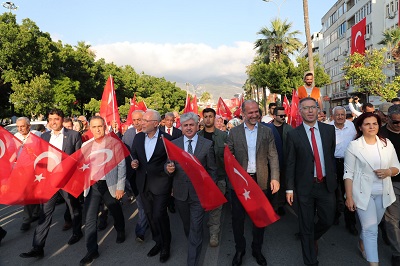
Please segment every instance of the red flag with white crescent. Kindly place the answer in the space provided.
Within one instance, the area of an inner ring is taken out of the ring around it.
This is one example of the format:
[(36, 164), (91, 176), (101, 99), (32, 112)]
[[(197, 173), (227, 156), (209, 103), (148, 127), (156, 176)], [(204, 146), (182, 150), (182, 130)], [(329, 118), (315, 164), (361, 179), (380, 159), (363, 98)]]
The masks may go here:
[(240, 165), (232, 154), (227, 146), (225, 146), (224, 155), (225, 169), (229, 179), (239, 200), (253, 222), (258, 227), (265, 227), (279, 220), (279, 216), (275, 212), (269, 201), (264, 193), (258, 185)]
[(16, 205), (39, 204), (47, 202), (59, 189), (53, 185), (58, 183), (62, 177), (53, 175), (53, 171), (60, 162), (68, 157), (68, 155), (34, 134), (30, 134), (18, 153), (17, 161), (13, 168), (11, 174), (6, 182), (2, 183), (0, 194), (0, 204)]
[(103, 92), (101, 101), (100, 110), (99, 112), (101, 117), (103, 117), (106, 123), (107, 127), (109, 127), (113, 125), (114, 121), (116, 121), (117, 122), (119, 131), (121, 132), (121, 124), (116, 97), (114, 85), (114, 81), (111, 75), (110, 75), (107, 81)]
[(230, 110), (224, 101), (221, 97), (219, 97), (219, 101), (218, 99), (216, 114), (219, 115), (228, 121), (232, 119), (232, 114)]
[(207, 211), (213, 210), (218, 207), (227, 202), (226, 198), (224, 196), (217, 186), (208, 173), (200, 163), (195, 156), (192, 155), (181, 149), (170, 141), (164, 138), (163, 139), (165, 146), (169, 159), (172, 160), (177, 161), (191, 181), (194, 188), (198, 197), (202, 207)]
[(366, 24), (366, 18), (364, 18), (358, 23), (354, 25), (351, 29), (351, 54), (356, 53), (358, 53), (364, 55), (365, 53), (365, 49), (366, 45), (365, 44)]
[(17, 157), (17, 153), (22, 145), (22, 142), (8, 131), (2, 127), (0, 127), (0, 187), (3, 179), (7, 179), (11, 173), (13, 167)]
[(84, 143), (80, 149), (71, 155), (54, 169), (55, 175), (64, 175), (64, 177), (57, 185), (57, 187), (61, 188), (76, 197), (78, 197), (81, 193), (103, 177), (116, 167), (123, 160), (130, 154), (128, 149), (116, 135), (112, 132), (105, 135), (101, 142), (97, 142), (93, 139), (90, 140)]

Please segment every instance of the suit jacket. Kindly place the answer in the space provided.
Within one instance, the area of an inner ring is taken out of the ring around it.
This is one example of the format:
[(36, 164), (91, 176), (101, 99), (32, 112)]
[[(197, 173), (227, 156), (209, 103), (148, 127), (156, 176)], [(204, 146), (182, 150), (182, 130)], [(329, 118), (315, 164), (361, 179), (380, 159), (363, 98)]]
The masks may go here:
[[(373, 164), (368, 157), (364, 156), (366, 143), (365, 142), (364, 137), (360, 137), (349, 144), (345, 154), (345, 164), (344, 162), (345, 169), (343, 179), (349, 179), (353, 180), (353, 199), (357, 207), (363, 210), (366, 210), (372, 190), (373, 182), (377, 175), (373, 171)], [(386, 169), (390, 167), (395, 167), (400, 169), (400, 164), (396, 152), (392, 143), (387, 138), (387, 143), (386, 147), (377, 136), (377, 142), (379, 155), (381, 159), (381, 169)], [(383, 179), (383, 207), (385, 208), (392, 204), (396, 199), (394, 192), (391, 178), (387, 177)]]
[[(268, 188), (268, 164), (270, 168), (271, 179), (279, 181), (280, 172), (279, 171), (279, 163), (277, 150), (275, 144), (275, 140), (271, 129), (262, 125), (260, 122), (258, 124), (256, 147), (256, 166), (257, 182), (261, 189), (264, 190)], [(239, 163), (247, 171), (248, 163), (248, 150), (244, 126), (244, 122), (238, 126), (231, 129), (227, 141), (228, 147)]]
[[(173, 140), (178, 138), (182, 136), (182, 131), (179, 129), (175, 127), (173, 127), (172, 136), (172, 138)], [(167, 133), (167, 130), (165, 126), (161, 127), (160, 126), (160, 130), (166, 133)]]
[[(303, 124), (287, 133), (287, 149), (286, 170), (287, 190), (296, 190), (297, 195), (303, 195), (307, 196), (311, 191), (314, 180), (314, 155)], [(336, 189), (337, 184), (334, 153), (336, 142), (335, 130), (333, 126), (324, 123), (318, 122), (318, 129), (319, 127), (322, 142), (325, 165), (326, 177), (325, 175), (328, 191), (332, 192)]]
[[(63, 128), (64, 132), (63, 143), (62, 151), (70, 155), (81, 148), (82, 143), (82, 139), (80, 133), (76, 131)], [(51, 136), (51, 132), (49, 131), (50, 132), (46, 132), (41, 135), (41, 138), (48, 142), (50, 141)]]
[[(132, 156), (133, 145), (133, 141), (136, 135), (136, 130), (133, 126), (132, 128), (129, 128), (122, 137), (122, 142), (126, 145)], [(131, 178), (134, 175), (135, 171), (130, 165), (132, 160), (130, 155), (125, 158), (126, 166), (127, 164), (126, 170), (126, 174), (127, 178)]]
[(145, 138), (146, 134), (142, 132), (138, 133), (135, 137), (133, 141), (132, 148), (132, 158), (139, 160), (139, 165), (136, 171), (136, 182), (139, 192), (139, 193), (143, 193), (147, 187), (147, 191), (149, 191), (156, 195), (167, 194), (171, 192), (172, 178), (168, 176), (164, 169), (164, 165), (167, 160), (167, 156), (163, 142), (161, 136), (162, 135), (169, 140), (172, 138), (169, 134), (159, 131), (156, 145), (152, 156), (148, 162), (147, 160), (145, 150)]
[[(193, 154), (210, 175), (212, 179), (216, 182), (217, 180), (217, 176), (216, 172), (217, 170), (214, 153), (213, 142), (198, 135), (198, 140)], [(176, 163), (176, 169), (172, 176), (173, 176), (173, 192), (175, 199), (183, 201), (187, 200), (190, 195), (190, 200), (199, 201), (198, 197), (194, 188), (190, 180), (186, 174), (178, 163)], [(182, 136), (178, 139), (171, 141), (180, 148), (184, 150), (184, 137)]]

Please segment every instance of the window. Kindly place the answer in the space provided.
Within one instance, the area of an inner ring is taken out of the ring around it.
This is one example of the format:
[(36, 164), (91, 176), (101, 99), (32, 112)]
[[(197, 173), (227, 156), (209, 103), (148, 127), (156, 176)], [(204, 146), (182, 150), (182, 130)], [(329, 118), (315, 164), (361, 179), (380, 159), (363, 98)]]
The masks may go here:
[(366, 25), (366, 34), (368, 34), (372, 35), (372, 22)]

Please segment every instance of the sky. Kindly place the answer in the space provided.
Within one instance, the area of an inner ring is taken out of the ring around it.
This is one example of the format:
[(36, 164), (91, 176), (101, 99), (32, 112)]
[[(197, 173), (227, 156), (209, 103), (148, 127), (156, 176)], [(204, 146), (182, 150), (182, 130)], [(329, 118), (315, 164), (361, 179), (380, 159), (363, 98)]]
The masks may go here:
[[(157, 77), (176, 77), (193, 82), (205, 78), (219, 76), (238, 76), (245, 77), (246, 66), (251, 63), (255, 54), (254, 43), (260, 36), (256, 33), (263, 27), (270, 27), (270, 21), (277, 17), (293, 22), (293, 30), (299, 30), (303, 33), (298, 36), (301, 41), (305, 42), (302, 0), (275, 0), (268, 2), (260, 0), (129, 0), (114, 1), (93, 0), (13, 0), (18, 9), (12, 12), (17, 15), (17, 19), (20, 24), (22, 19), (29, 18), (37, 24), (41, 31), (48, 32), (55, 41), (60, 40), (65, 44), (76, 45), (80, 40), (90, 44), (98, 59), (102, 58), (119, 66), (132, 65), (137, 73), (143, 72)], [(337, 2), (333, 0), (308, 0), (311, 33), (321, 31), (321, 17)]]

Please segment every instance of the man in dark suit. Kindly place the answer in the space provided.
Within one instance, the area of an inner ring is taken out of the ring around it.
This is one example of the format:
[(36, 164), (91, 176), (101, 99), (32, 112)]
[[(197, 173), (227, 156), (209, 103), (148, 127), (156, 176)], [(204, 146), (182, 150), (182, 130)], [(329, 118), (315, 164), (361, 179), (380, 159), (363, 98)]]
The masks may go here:
[(154, 110), (148, 109), (142, 119), (142, 131), (135, 136), (132, 147), (132, 160), (131, 167), (136, 170), (136, 181), (139, 193), (142, 200), (144, 209), (151, 229), (153, 239), (156, 243), (154, 247), (148, 252), (147, 256), (152, 257), (160, 253), (160, 262), (165, 263), (170, 255), (170, 246), (171, 238), (170, 223), (167, 208), (168, 200), (171, 194), (172, 179), (164, 170), (164, 166), (167, 160), (167, 156), (161, 135), (171, 141), (171, 136), (159, 130), (158, 125), (161, 119), (160, 114)]
[[(147, 220), (143, 206), (143, 204), (137, 188), (136, 181), (136, 171), (130, 167), (132, 159), (129, 155), (126, 159), (127, 166), (126, 169), (127, 173), (127, 177), (130, 183), (132, 190), (135, 195), (138, 212), (138, 220), (135, 228), (136, 238), (138, 242), (144, 242), (145, 233), (149, 226)], [(138, 133), (142, 131), (142, 120), (144, 111), (140, 110), (136, 110), (132, 112), (132, 127), (128, 129), (125, 133), (122, 138), (123, 143), (127, 146), (132, 155), (133, 149), (133, 141), (135, 137)]]
[[(167, 112), (164, 116), (164, 126), (160, 126), (160, 130), (167, 133), (167, 134), (171, 135), (173, 140), (178, 138), (182, 136), (182, 131), (179, 129), (173, 126), (175, 119), (174, 113), (170, 112)], [(171, 195), (169, 199), (168, 205), (168, 209), (171, 213), (175, 213), (175, 208), (174, 197)]]
[[(74, 244), (80, 240), (83, 235), (81, 230), (82, 220), (81, 206), (79, 200), (61, 189), (60, 191), (53, 196), (48, 202), (44, 203), (41, 209), (39, 221), (34, 233), (33, 244), (33, 249), (26, 253), (21, 253), (19, 257), (28, 258), (40, 258), (44, 256), (44, 248), (46, 239), (50, 228), (52, 217), (55, 207), (58, 195), (60, 194), (65, 200), (68, 206), (72, 218), (73, 228), (73, 234), (67, 243), (70, 245)], [(82, 140), (79, 132), (67, 129), (63, 127), (63, 123), (64, 115), (62, 111), (57, 109), (54, 109), (49, 112), (48, 119), (48, 124), (52, 131), (43, 133), (41, 137), (57, 148), (70, 155), (81, 148)]]
[(173, 126), (173, 125), (175, 118), (173, 113), (171, 112), (167, 112), (165, 115), (165, 119), (164, 120), (165, 122), (165, 126), (161, 126), (160, 129), (162, 131), (172, 136), (172, 139), (176, 139), (182, 136), (182, 131), (179, 129)]
[[(201, 252), (203, 236), (203, 225), (204, 211), (199, 200), (196, 192), (189, 178), (179, 164), (169, 163), (166, 168), (168, 173), (173, 174), (173, 190), (177, 208), (183, 223), (184, 231), (189, 243), (187, 261), (187, 265), (198, 265)], [(182, 128), (183, 136), (173, 141), (175, 145), (193, 155), (198, 159), (201, 164), (208, 172), (215, 182), (217, 181), (216, 172), (217, 169), (214, 155), (213, 142), (202, 137), (196, 134), (198, 126), (198, 115), (192, 112), (181, 115), (180, 120)]]
[[(242, 114), (244, 119), (244, 123), (230, 130), (227, 143), (230, 150), (240, 164), (257, 183), (266, 194), (269, 188), (272, 194), (276, 193), (279, 189), (280, 185), (279, 180), (279, 161), (272, 130), (258, 123), (260, 116), (258, 103), (253, 100), (246, 100), (242, 105)], [(244, 235), (244, 231), (245, 211), (233, 189), (231, 191), (232, 217), (232, 224), (235, 242), (236, 252), (232, 262), (232, 266), (241, 265), (243, 257), (246, 251), (246, 241)], [(262, 247), (265, 228), (258, 228), (253, 223), (253, 230), (252, 255), (256, 260), (259, 265), (267, 265), (267, 262), (262, 253)], [(268, 165), (271, 173), (270, 183), (268, 185)]]
[[(292, 206), (294, 199), (294, 191), (298, 202), (299, 224), (304, 265), (318, 265), (317, 255), (318, 251), (318, 246), (317, 241), (330, 227), (333, 223), (334, 219), (336, 202), (335, 195), (335, 190), (337, 186), (334, 152), (336, 143), (334, 127), (317, 121), (318, 113), (318, 109), (316, 100), (310, 97), (302, 98), (299, 104), (300, 113), (303, 120), (302, 124), (287, 134), (287, 148), (286, 171), (287, 186), (286, 197), (288, 203)], [(314, 223), (315, 210), (317, 211), (318, 221)]]

